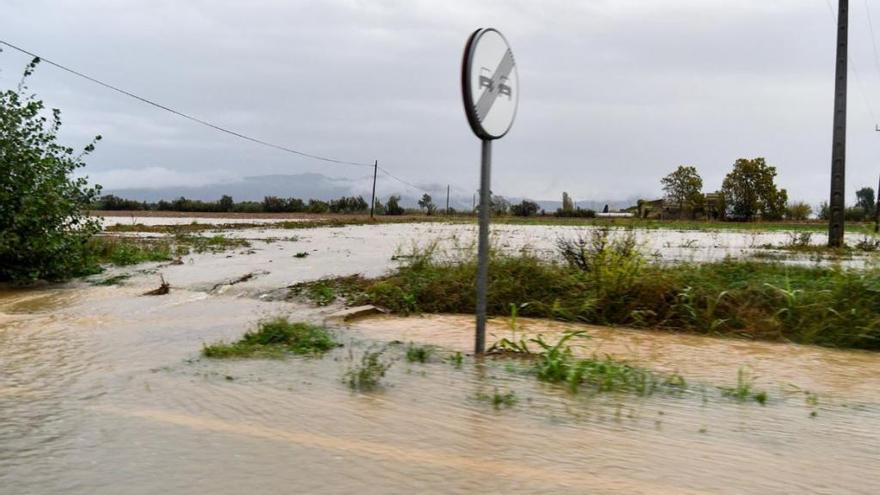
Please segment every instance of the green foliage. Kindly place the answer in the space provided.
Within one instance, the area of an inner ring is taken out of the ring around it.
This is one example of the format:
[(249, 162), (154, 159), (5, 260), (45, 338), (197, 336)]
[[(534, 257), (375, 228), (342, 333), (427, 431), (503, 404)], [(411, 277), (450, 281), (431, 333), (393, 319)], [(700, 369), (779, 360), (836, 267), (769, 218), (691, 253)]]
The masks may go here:
[(199, 253), (209, 252), (214, 253), (221, 252), (230, 249), (241, 247), (250, 247), (250, 242), (245, 239), (228, 237), (222, 234), (218, 234), (211, 236), (206, 236), (179, 234), (175, 236), (175, 241), (179, 247), (184, 247)]
[(510, 211), (514, 216), (527, 217), (536, 215), (540, 209), (539, 205), (532, 201), (527, 200), (523, 200), (518, 204), (513, 205), (510, 207)]
[(518, 403), (519, 400), (514, 391), (509, 390), (505, 392), (502, 392), (496, 387), (491, 395), (482, 393), (477, 394), (476, 398), (478, 400), (490, 403), (494, 409), (499, 410), (503, 408), (508, 408), (512, 407)]
[(302, 355), (320, 355), (339, 346), (327, 329), (307, 323), (298, 322), (294, 323), (283, 317), (277, 317), (259, 322), (255, 330), (246, 332), (241, 339), (233, 343), (227, 343), (221, 342), (203, 346), (202, 354), (209, 358), (254, 357), (279, 357), (287, 353)]
[(399, 204), (400, 196), (393, 195), (388, 198), (387, 204), (385, 208), (385, 215), (396, 216), (403, 215), (405, 211)]
[(447, 357), (446, 361), (452, 365), (457, 368), (461, 368), (464, 360), (464, 357), (462, 353), (458, 351)]
[(862, 209), (865, 216), (869, 216), (873, 214), (876, 205), (875, 200), (875, 190), (871, 187), (864, 187), (856, 191), (856, 207)]
[(84, 212), (99, 194), (99, 187), (91, 188), (84, 177), (74, 177), (74, 172), (85, 165), (82, 158), (93, 151), (99, 136), (81, 152), (59, 144), (57, 135), (61, 125), (61, 111), (53, 108), (47, 117), (44, 103), (26, 92), (25, 82), (40, 61), (35, 58), (27, 67), (17, 89), (0, 92), (0, 162), (4, 171), (0, 175), (0, 280), (24, 283), (41, 279), (56, 281), (91, 272), (94, 268), (90, 262), (86, 245), (91, 236), (100, 231), (100, 222)]
[(295, 284), (289, 287), (289, 297), (302, 296), (319, 306), (326, 306), (333, 303), (339, 298), (344, 299), (347, 303), (356, 305), (363, 303), (363, 288), (366, 283), (362, 277), (357, 275), (332, 279), (323, 279)]
[(767, 220), (777, 220), (783, 218), (787, 201), (787, 193), (785, 189), (778, 189), (774, 181), (777, 174), (776, 167), (767, 165), (765, 159), (760, 157), (753, 159), (739, 159), (735, 162), (733, 170), (725, 177), (722, 187), (722, 192), (727, 209), (727, 217), (736, 220), (751, 221), (758, 217)]
[(563, 192), (562, 197), (562, 203), (561, 212), (566, 213), (570, 212), (574, 210), (574, 205), (573, 201), (570, 196), (567, 192)]
[(679, 211), (682, 212), (687, 208), (695, 208), (702, 205), (703, 199), (702, 190), (703, 182), (695, 167), (691, 166), (679, 166), (675, 171), (664, 177), (661, 181), (667, 200), (678, 205)]
[(88, 259), (92, 265), (96, 263), (108, 263), (119, 266), (125, 266), (148, 262), (169, 261), (173, 259), (173, 250), (171, 244), (165, 240), (143, 239), (106, 236), (96, 236), (87, 242)]
[[(837, 347), (880, 350), (880, 269), (848, 270), (832, 267), (787, 266), (782, 264), (732, 260), (706, 264), (658, 265), (648, 263), (624, 238), (595, 246), (590, 240), (567, 251), (574, 257), (565, 263), (542, 260), (527, 252), (503, 257), (494, 252), (490, 258), (489, 315), (510, 316), (510, 301), (525, 301), (517, 307), (517, 317), (535, 317), (600, 324), (647, 327)], [(474, 312), (476, 263), (472, 257), (453, 258), (430, 255), (409, 257), (409, 262), (383, 278), (363, 283), (364, 301), (375, 304), (399, 313), (469, 313)]]
[(434, 352), (434, 348), (427, 346), (420, 346), (410, 343), (406, 350), (406, 358), (408, 362), (413, 363), (417, 362), (423, 364), (429, 361)]
[(428, 193), (424, 193), (422, 197), (418, 202), (419, 208), (426, 210), (428, 216), (433, 215), (436, 209), (436, 207), (433, 202), (432, 198)]
[(687, 387), (683, 378), (677, 374), (663, 375), (618, 361), (609, 356), (602, 358), (595, 357), (583, 359), (576, 358), (569, 342), (573, 339), (587, 337), (584, 331), (570, 331), (564, 333), (560, 339), (554, 343), (548, 342), (540, 335), (527, 341), (536, 345), (536, 350), (532, 351), (524, 340), (517, 342), (511, 342), (504, 339), (494, 346), (492, 350), (504, 350), (510, 353), (532, 358), (532, 371), (539, 380), (554, 383), (566, 384), (573, 393), (585, 388), (596, 393), (621, 391), (643, 395), (649, 395), (659, 390), (679, 392)]
[(812, 213), (812, 208), (808, 203), (801, 201), (791, 202), (787, 205), (785, 215), (785, 220), (800, 221), (806, 221)]
[(391, 361), (387, 361), (383, 359), (384, 349), (376, 351), (369, 350), (363, 353), (358, 364), (353, 364), (346, 372), (344, 376), (344, 380), (353, 390), (366, 391), (374, 390), (379, 386), (380, 382), (392, 365)]
[(737, 385), (734, 387), (720, 387), (723, 396), (731, 398), (741, 402), (745, 402), (749, 400), (753, 400), (764, 406), (768, 398), (766, 391), (755, 390), (754, 385), (754, 379), (749, 371), (747, 367), (742, 367), (738, 370), (737, 377)]

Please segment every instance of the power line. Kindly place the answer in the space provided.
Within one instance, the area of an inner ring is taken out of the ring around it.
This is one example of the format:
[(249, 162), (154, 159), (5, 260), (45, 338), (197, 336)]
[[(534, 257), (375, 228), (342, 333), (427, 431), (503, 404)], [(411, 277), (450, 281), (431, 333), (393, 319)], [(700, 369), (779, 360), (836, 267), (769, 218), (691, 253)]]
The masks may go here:
[[(848, 55), (847, 59), (848, 63), (848, 67), (851, 72), (856, 83), (856, 86), (864, 102), (865, 106), (873, 121), (877, 122), (877, 118), (869, 99), (863, 83), (860, 77), (854, 61), (852, 57)], [(833, 20), (836, 26), (837, 20), (837, 15), (831, 3), (831, 0), (825, 0), (825, 2), (828, 7)], [(880, 65), (878, 65), (878, 70), (880, 70)]]
[(260, 139), (232, 130), (169, 107), (115, 86), (40, 56), (32, 52), (0, 39), (1, 44), (40, 60), (57, 68), (134, 99), (199, 124), (241, 139), (278, 150), (316, 160), (343, 165), (371, 167), (374, 165), (364, 163), (341, 160), (304, 152), (282, 145)]
[(866, 11), (866, 19), (869, 30), (871, 38), (875, 67), (878, 71), (878, 75), (880, 75), (880, 52), (878, 52), (878, 48), (874, 29), (873, 24), (871, 12), (868, 0), (864, 0), (864, 3)]
[(379, 165), (378, 170), (382, 171), (384, 174), (397, 181), (410, 187), (426, 193), (430, 193), (430, 191), (398, 177), (389, 172), (388, 170), (380, 166)]

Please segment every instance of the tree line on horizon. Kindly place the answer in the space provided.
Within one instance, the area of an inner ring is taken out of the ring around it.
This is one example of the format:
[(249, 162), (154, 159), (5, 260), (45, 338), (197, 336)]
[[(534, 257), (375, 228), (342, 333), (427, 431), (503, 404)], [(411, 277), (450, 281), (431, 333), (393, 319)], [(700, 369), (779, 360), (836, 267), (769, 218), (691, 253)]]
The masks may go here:
[[(695, 218), (702, 216), (713, 219), (730, 221), (779, 220), (803, 221), (815, 214), (817, 218), (824, 220), (829, 218), (828, 202), (823, 202), (816, 208), (803, 201), (790, 201), (786, 189), (778, 187), (775, 181), (777, 174), (776, 168), (767, 164), (763, 157), (751, 159), (741, 158), (735, 162), (731, 171), (725, 176), (720, 190), (710, 193), (703, 193), (703, 181), (695, 167), (683, 165), (660, 180), (665, 198), (660, 202), (639, 202), (639, 216), (647, 217), (653, 214), (665, 214), (682, 218)], [(845, 215), (847, 221), (864, 221), (873, 217), (876, 211), (875, 192), (872, 187), (863, 187), (856, 192), (856, 204), (846, 208)]]
[[(230, 195), (223, 195), (218, 201), (207, 201), (180, 197), (171, 201), (161, 200), (154, 202), (139, 201), (122, 198), (111, 194), (102, 196), (91, 204), (91, 210), (120, 211), (151, 211), (245, 213), (335, 213), (348, 214), (369, 212), (369, 203), (361, 196), (345, 196), (327, 201), (312, 199), (307, 200), (291, 197), (265, 196), (262, 201), (235, 201)], [(400, 196), (393, 195), (388, 198), (387, 203), (383, 204), (377, 199), (375, 208), (378, 214), (393, 215), (403, 215), (406, 210), (400, 206)]]

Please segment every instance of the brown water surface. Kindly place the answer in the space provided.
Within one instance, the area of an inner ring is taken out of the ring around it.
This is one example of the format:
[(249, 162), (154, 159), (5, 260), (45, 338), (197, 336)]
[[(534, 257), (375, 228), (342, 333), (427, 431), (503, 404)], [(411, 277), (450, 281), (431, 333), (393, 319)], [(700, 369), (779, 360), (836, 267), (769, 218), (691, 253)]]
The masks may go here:
[[(658, 370), (680, 372), (691, 385), (685, 394), (572, 394), (562, 387), (539, 383), (519, 360), (465, 360), (460, 368), (443, 360), (454, 350), (469, 351), (473, 324), (468, 317), (370, 318), (349, 324), (329, 323), (345, 346), (320, 359), (208, 360), (198, 357), (203, 343), (236, 338), (263, 316), (280, 314), (319, 323), (339, 307), (316, 308), (276, 297), (285, 283), (341, 272), (380, 270), (371, 260), (389, 260), (395, 238), (390, 234), (379, 246), (343, 255), (338, 245), (322, 243), (365, 231), (330, 230), (303, 234), (299, 240), (257, 246), (276, 257), (256, 256), (257, 268), (242, 253), (193, 256), (184, 265), (164, 268), (151, 265), (122, 270), (133, 277), (119, 286), (93, 286), (83, 282), (59, 288), (0, 291), (0, 494), (11, 494), (468, 493), (684, 494), (876, 494), (880, 490), (880, 354), (582, 326), (591, 336), (578, 351), (584, 355), (607, 353)], [(394, 361), (380, 391), (353, 393), (342, 380), (345, 370), (371, 347)], [(732, 385), (739, 367), (748, 366), (770, 398), (765, 406), (723, 397), (717, 387)], [(406, 363), (405, 346), (392, 341), (431, 343), (441, 347), (428, 364)], [(518, 319), (519, 334), (556, 334), (572, 326)], [(512, 390), (519, 400), (512, 407), (496, 409), (482, 397)], [(159, 269), (174, 286), (167, 297), (142, 297), (158, 280)], [(247, 282), (212, 291), (216, 284), (258, 269), (267, 272)], [(303, 244), (319, 251), (305, 260), (289, 259)], [(493, 320), (492, 334), (509, 336), (508, 321)]]

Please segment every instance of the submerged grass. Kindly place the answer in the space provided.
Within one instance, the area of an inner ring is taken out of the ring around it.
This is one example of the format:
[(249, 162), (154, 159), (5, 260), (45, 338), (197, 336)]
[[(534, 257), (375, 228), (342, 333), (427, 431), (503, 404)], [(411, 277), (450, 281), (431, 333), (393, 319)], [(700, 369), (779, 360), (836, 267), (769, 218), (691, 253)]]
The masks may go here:
[(542, 335), (527, 340), (511, 341), (503, 338), (491, 350), (501, 354), (522, 356), (531, 359), (531, 371), (539, 380), (551, 383), (564, 384), (573, 392), (584, 390), (596, 393), (613, 392), (622, 392), (633, 393), (641, 396), (650, 395), (658, 391), (673, 392), (681, 392), (687, 388), (685, 380), (678, 374), (663, 374), (625, 363), (609, 356), (602, 357), (580, 358), (575, 357), (570, 341), (588, 337), (584, 331), (565, 332), (560, 339), (553, 343), (546, 341)]
[(109, 264), (117, 266), (128, 266), (142, 263), (170, 261), (177, 257), (187, 254), (193, 251), (198, 253), (209, 252), (218, 252), (239, 247), (246, 247), (250, 245), (248, 241), (244, 239), (229, 238), (223, 235), (206, 236), (184, 235), (178, 235), (171, 238), (147, 238), (112, 235), (95, 236), (89, 241), (88, 248), (89, 255), (94, 265)]
[[(384, 358), (384, 349), (379, 350), (367, 350), (362, 355), (359, 363), (353, 363), (345, 373), (343, 379), (349, 386), (352, 390), (363, 391), (370, 391), (378, 388), (382, 379), (390, 368), (393, 362)], [(350, 359), (354, 361), (353, 356), (350, 355)]]
[(505, 392), (500, 391), (498, 388), (495, 388), (492, 394), (479, 393), (475, 396), (477, 400), (490, 403), (494, 409), (498, 410), (515, 406), (520, 401), (514, 391), (509, 390)]
[(176, 253), (171, 243), (166, 240), (147, 239), (107, 236), (100, 236), (89, 240), (89, 252), (94, 262), (100, 264), (104, 263), (119, 266), (127, 266), (147, 262), (171, 261)]
[[(809, 267), (730, 259), (708, 264), (663, 265), (650, 263), (635, 249), (631, 238), (611, 239), (607, 230), (593, 232), (595, 238), (559, 242), (560, 261), (543, 259), (527, 251), (511, 255), (495, 253), (491, 255), (488, 313), (495, 316), (511, 316), (511, 303), (516, 307), (516, 317), (534, 317), (608, 325), (623, 325), (845, 348), (880, 350), (880, 269), (848, 270), (837, 267)], [(476, 263), (472, 255), (440, 257), (430, 248), (414, 251), (394, 273), (372, 281), (358, 281), (359, 302), (370, 302), (404, 315), (415, 313), (472, 313), (475, 308)]]
[(723, 396), (734, 399), (740, 402), (745, 402), (752, 400), (762, 405), (766, 404), (768, 397), (767, 393), (762, 390), (756, 390), (754, 387), (754, 379), (751, 375), (749, 369), (745, 367), (741, 367), (738, 371), (737, 378), (737, 385), (734, 387), (720, 387)]
[(327, 329), (307, 323), (297, 322), (291, 322), (283, 317), (277, 317), (259, 322), (256, 329), (245, 333), (241, 339), (232, 343), (221, 342), (203, 346), (202, 353), (207, 358), (262, 357), (280, 357), (286, 354), (309, 355), (320, 355), (338, 346), (336, 341)]
[(434, 353), (434, 348), (429, 346), (415, 345), (417, 344), (410, 343), (406, 350), (406, 354), (405, 355), (408, 362), (413, 363), (427, 363)]

